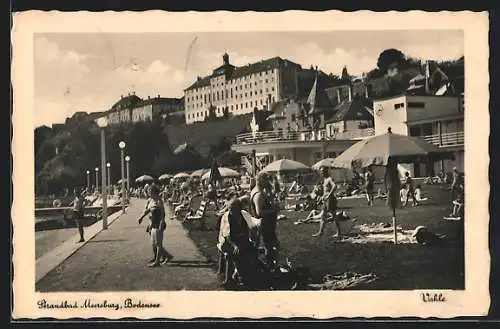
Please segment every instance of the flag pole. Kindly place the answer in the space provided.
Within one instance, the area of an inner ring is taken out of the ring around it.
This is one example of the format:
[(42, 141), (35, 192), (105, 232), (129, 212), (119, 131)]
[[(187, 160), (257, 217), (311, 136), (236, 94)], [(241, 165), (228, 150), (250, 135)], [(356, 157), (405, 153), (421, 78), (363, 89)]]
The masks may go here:
[(427, 59), (425, 69), (425, 90), (426, 94), (429, 94), (429, 85), (430, 71), (429, 62)]

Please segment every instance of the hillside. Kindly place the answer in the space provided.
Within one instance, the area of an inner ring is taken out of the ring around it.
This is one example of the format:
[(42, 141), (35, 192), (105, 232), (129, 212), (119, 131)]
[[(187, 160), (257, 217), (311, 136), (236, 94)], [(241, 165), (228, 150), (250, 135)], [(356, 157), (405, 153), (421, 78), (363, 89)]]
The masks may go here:
[(205, 156), (210, 155), (210, 151), (225, 140), (228, 141), (233, 141), (236, 135), (246, 131), (252, 118), (252, 114), (244, 114), (246, 115), (234, 116), (226, 120), (215, 121), (211, 122), (200, 122), (187, 125), (169, 125), (165, 126), (164, 130), (173, 149), (179, 145), (187, 143), (193, 147), (196, 151)]

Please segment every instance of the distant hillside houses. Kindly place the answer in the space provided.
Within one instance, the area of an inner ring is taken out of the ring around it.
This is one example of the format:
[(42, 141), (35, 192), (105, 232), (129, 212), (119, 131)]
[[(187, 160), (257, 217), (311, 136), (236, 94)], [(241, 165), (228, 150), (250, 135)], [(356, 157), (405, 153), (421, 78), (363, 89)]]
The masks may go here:
[(126, 122), (139, 122), (152, 121), (157, 118), (165, 121), (169, 116), (176, 115), (183, 115), (184, 103), (183, 98), (166, 98), (159, 95), (153, 98), (149, 96), (147, 99), (142, 99), (135, 95), (135, 91), (125, 96), (122, 95), (119, 101), (114, 104), (111, 109), (105, 112), (109, 125), (118, 124)]

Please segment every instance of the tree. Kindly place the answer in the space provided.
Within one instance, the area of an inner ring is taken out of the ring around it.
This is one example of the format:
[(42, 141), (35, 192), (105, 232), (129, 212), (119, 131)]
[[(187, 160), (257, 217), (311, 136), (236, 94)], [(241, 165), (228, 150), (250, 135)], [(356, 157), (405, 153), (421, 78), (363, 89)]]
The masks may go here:
[(399, 66), (400, 66), (406, 63), (406, 58), (404, 54), (399, 50), (392, 48), (391, 49), (387, 49), (381, 52), (378, 58), (377, 62), (377, 66), (384, 74), (386, 73), (388, 68), (391, 64), (395, 63)]
[(372, 80), (380, 78), (384, 76), (384, 72), (377, 68), (373, 69), (366, 74), (366, 76), (368, 80)]
[(342, 70), (341, 77), (341, 79), (345, 81), (350, 80), (350, 75), (348, 73), (347, 68), (345, 65)]

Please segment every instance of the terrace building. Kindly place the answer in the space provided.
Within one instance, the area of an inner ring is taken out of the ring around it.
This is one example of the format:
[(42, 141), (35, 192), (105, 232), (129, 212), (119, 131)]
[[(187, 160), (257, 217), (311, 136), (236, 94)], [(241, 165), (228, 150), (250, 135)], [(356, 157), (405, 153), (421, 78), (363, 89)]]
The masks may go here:
[[(271, 107), (271, 111), (266, 120), (267, 124), (251, 125), (251, 132), (238, 135), (232, 149), (246, 155), (242, 160), (248, 171), (253, 171), (253, 154), (255, 154), (257, 171), (270, 162), (281, 159), (290, 159), (298, 161), (310, 166), (322, 159), (327, 157), (334, 158), (361, 139), (374, 135), (373, 120), (373, 113), (370, 108), (371, 104), (363, 95), (348, 93), (348, 99), (339, 98), (332, 102), (325, 91), (318, 73), (315, 79), (307, 97), (304, 101), (285, 100), (278, 102)], [(350, 85), (343, 85), (350, 91)], [(341, 180), (346, 177), (335, 177)]]
[(387, 128), (391, 126), (392, 132), (409, 136), (418, 136), (439, 147), (444, 151), (453, 151), (456, 160), (440, 161), (432, 164), (426, 163), (415, 163), (410, 165), (409, 169), (413, 177), (422, 177), (437, 174), (441, 169), (448, 173), (455, 165), (462, 173), (464, 169), (464, 97), (462, 92), (459, 96), (411, 95), (400, 95), (374, 100), (374, 112), (375, 134), (382, 134), (387, 132)]

